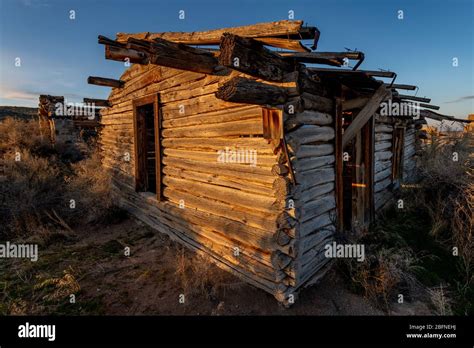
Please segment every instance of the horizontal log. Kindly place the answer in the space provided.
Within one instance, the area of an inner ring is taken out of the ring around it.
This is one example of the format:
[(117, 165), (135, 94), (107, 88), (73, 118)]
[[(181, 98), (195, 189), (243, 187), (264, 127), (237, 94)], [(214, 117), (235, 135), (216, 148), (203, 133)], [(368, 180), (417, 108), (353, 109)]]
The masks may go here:
[(375, 182), (374, 188), (374, 192), (376, 193), (385, 189), (392, 183), (392, 179), (389, 177), (385, 179), (376, 183)]
[(187, 189), (197, 195), (201, 195), (206, 197), (224, 202), (232, 205), (233, 204), (245, 207), (251, 207), (257, 211), (266, 212), (277, 211), (278, 207), (274, 205), (274, 198), (240, 191), (240, 190), (229, 188), (187, 180), (166, 176), (163, 179), (163, 183), (167, 186), (177, 188)]
[(191, 84), (197, 81), (204, 81), (207, 75), (213, 78), (217, 78), (216, 76), (193, 72), (155, 66), (155, 69), (151, 69), (145, 72), (141, 75), (137, 77), (132, 81), (127, 81), (125, 88), (114, 92), (109, 98), (110, 101), (120, 107), (129, 103), (134, 99), (154, 93), (161, 93), (165, 94), (168, 90), (181, 89), (187, 84)]
[(439, 110), (440, 108), (440, 106), (427, 104), (421, 103), (420, 102), (419, 107), (429, 109), (435, 110)]
[(156, 38), (152, 41), (138, 39), (130, 37), (127, 41), (127, 48), (136, 50), (144, 53), (147, 59), (141, 64), (152, 64), (201, 73), (212, 74), (217, 72), (218, 62), (212, 53), (205, 50), (192, 47), (182, 44), (172, 42), (162, 38)]
[(119, 80), (107, 78), (93, 76), (89, 76), (87, 80), (88, 83), (100, 86), (105, 86), (119, 88), (123, 87), (123, 86), (125, 82), (121, 80)]
[(335, 196), (332, 194), (328, 194), (330, 195), (320, 197), (320, 198), (314, 201), (309, 202), (302, 206), (297, 209), (297, 213), (296, 217), (298, 218), (300, 222), (304, 222), (329, 211), (335, 208)]
[(385, 141), (393, 139), (392, 138), (392, 134), (386, 133), (376, 133), (375, 136), (375, 142), (381, 142)]
[(396, 75), (394, 72), (387, 71), (383, 71), (361, 70), (352, 70), (342, 69), (322, 68), (309, 68), (310, 71), (315, 73), (322, 72), (338, 73), (340, 74), (355, 75), (364, 74), (368, 76), (374, 76), (392, 78)]
[(316, 45), (319, 32), (315, 27), (303, 27), (303, 21), (278, 21), (280, 22), (261, 23), (253, 25), (247, 26), (226, 28), (201, 32), (175, 32), (153, 33), (146, 32), (134, 34), (118, 33), (116, 37), (118, 42), (125, 42), (131, 37), (142, 39), (152, 40), (156, 38), (160, 38), (179, 43), (194, 45), (214, 45), (219, 44), (221, 38), (224, 33), (229, 33), (246, 37), (252, 37), (267, 45), (280, 48), (291, 49), (299, 48), (299, 50), (304, 50), (295, 45), (294, 41), (298, 41), (302, 39), (314, 39)]
[(318, 199), (318, 197), (322, 196), (333, 191), (334, 191), (335, 185), (333, 181), (323, 184), (319, 185), (311, 187), (311, 188), (302, 192), (297, 195), (297, 199), (302, 202), (305, 203)]
[(392, 143), (388, 141), (384, 142), (376, 142), (375, 145), (375, 151), (380, 151), (388, 149), (392, 147)]
[(276, 156), (272, 155), (260, 155), (254, 150), (245, 149), (238, 152), (227, 147), (216, 151), (201, 151), (194, 149), (179, 149), (163, 148), (163, 154), (167, 156), (188, 159), (206, 162), (219, 162), (220, 160), (235, 161), (230, 163), (234, 163), (237, 165), (267, 167), (271, 167), (276, 164)]
[(386, 124), (376, 124), (375, 127), (375, 133), (392, 133), (393, 131), (393, 126)]
[(266, 80), (273, 81), (283, 81), (286, 74), (296, 70), (295, 65), (287, 61), (276, 53), (264, 47), (263, 44), (251, 38), (240, 36), (228, 33), (224, 33), (221, 38), (220, 45), (219, 63), (222, 65), (244, 73), (253, 76)]
[(205, 173), (216, 174), (220, 174), (228, 176), (245, 175), (248, 180), (251, 180), (259, 183), (272, 185), (275, 178), (271, 171), (266, 168), (253, 167), (249, 166), (236, 165), (228, 163), (204, 163), (197, 161), (186, 159), (178, 159), (165, 156), (162, 159), (163, 164), (171, 166), (175, 168), (180, 168)]
[(274, 190), (271, 186), (262, 184), (254, 181), (248, 181), (241, 175), (237, 174), (233, 176), (204, 173), (191, 170), (187, 170), (168, 166), (164, 166), (163, 173), (173, 177), (197, 181), (241, 190), (243, 191), (266, 196), (274, 196)]
[(129, 202), (123, 203), (126, 209), (138, 218), (147, 224), (168, 235), (174, 240), (185, 245), (193, 250), (201, 256), (210, 257), (210, 261), (214, 263), (219, 267), (231, 273), (249, 283), (270, 293), (277, 294), (277, 284), (261, 276), (262, 272), (259, 272), (252, 262), (244, 262), (245, 266), (239, 264), (243, 261), (230, 257), (229, 253), (216, 248), (214, 243), (208, 241), (197, 233), (190, 233), (189, 228), (183, 227), (176, 227), (177, 223), (168, 219), (161, 221), (152, 218), (152, 216), (144, 214), (142, 209)]
[(365, 97), (360, 97), (358, 98), (357, 98), (346, 100), (345, 99), (342, 103), (342, 110), (345, 111), (350, 110), (363, 108), (367, 103), (370, 99), (371, 98)]
[(205, 95), (214, 93), (218, 90), (218, 85), (217, 81), (219, 80), (216, 76), (216, 82), (211, 84), (207, 84), (207, 79), (202, 79), (192, 83), (187, 84), (174, 88), (170, 91), (166, 91), (160, 92), (160, 103), (165, 104), (170, 102), (174, 102), (191, 98)]
[(405, 95), (400, 94), (397, 96), (399, 99), (403, 99), (416, 101), (428, 103), (432, 100), (428, 98), (424, 98), (415, 96)]
[(221, 85), (215, 95), (218, 98), (229, 102), (240, 103), (264, 105), (277, 105), (285, 103), (289, 94), (289, 90), (284, 88), (255, 81), (247, 78), (238, 77), (232, 79)]
[[(177, 208), (174, 203), (167, 202), (162, 204), (154, 205), (157, 203), (150, 197), (142, 197), (135, 194), (127, 195), (127, 202), (137, 207), (141, 213), (146, 213), (153, 222), (165, 224), (172, 229), (178, 228), (187, 236), (193, 239), (203, 245), (210, 247), (210, 256), (213, 252), (217, 252), (228, 260), (237, 263), (244, 262), (247, 270), (266, 279), (273, 280), (273, 269), (271, 264), (270, 253), (255, 248), (250, 244), (238, 240), (232, 239), (225, 233), (220, 233), (202, 225), (202, 218), (210, 215), (208, 214), (199, 212), (192, 209), (187, 210)], [(236, 246), (240, 248), (239, 259), (236, 259), (232, 252)], [(213, 223), (219, 221), (214, 219), (209, 222)]]
[(389, 159), (392, 158), (392, 154), (393, 155), (391, 151), (377, 151), (379, 152), (375, 152), (375, 160), (376, 162), (380, 161), (384, 161)]
[(388, 88), (397, 89), (410, 90), (414, 90), (418, 87), (414, 85), (402, 84), (396, 84), (384, 83), (384, 85)]
[(297, 246), (300, 253), (303, 254), (315, 247), (322, 244), (320, 243), (326, 244), (325, 241), (326, 239), (334, 234), (330, 229), (324, 229), (325, 226), (322, 226), (309, 235), (304, 235), (306, 236), (301, 238), (297, 242)]
[(252, 227), (268, 231), (272, 231), (276, 230), (276, 215), (267, 214), (256, 214), (255, 211), (242, 209), (235, 205), (231, 205), (218, 201), (204, 197), (199, 197), (195, 196), (194, 192), (186, 192), (186, 187), (180, 188), (175, 188), (165, 187), (162, 194), (171, 201), (175, 203), (179, 206), (180, 202), (184, 204), (184, 209), (188, 209), (190, 208), (205, 212), (242, 223), (247, 224)]
[(161, 107), (162, 119), (165, 120), (176, 118), (187, 117), (204, 113), (222, 110), (228, 110), (228, 112), (232, 112), (232, 108), (241, 107), (245, 105), (225, 101), (218, 99), (214, 94), (206, 95), (166, 104)]
[(285, 123), (285, 129), (290, 130), (301, 125), (328, 125), (332, 123), (333, 119), (331, 115), (326, 113), (316, 111), (306, 110), (302, 112), (294, 115), (287, 115), (289, 116)]
[(261, 117), (262, 111), (260, 107), (254, 106), (246, 106), (243, 107), (213, 111), (206, 113), (201, 113), (193, 116), (176, 118), (165, 120), (162, 123), (162, 128), (180, 127), (202, 125), (206, 124), (223, 123), (234, 121), (244, 120)]
[(298, 151), (301, 145), (303, 145), (321, 141), (328, 141), (333, 139), (335, 133), (333, 127), (322, 126), (308, 125), (304, 125), (292, 132), (287, 134), (286, 139), (288, 144), (293, 151)]
[(129, 49), (122, 47), (118, 47), (106, 45), (105, 48), (105, 59), (139, 64), (144, 64), (147, 58), (146, 54), (142, 52), (135, 50)]
[(305, 172), (304, 171), (303, 175), (298, 176), (298, 184), (294, 193), (294, 197), (297, 199), (303, 197), (305, 191), (308, 190), (317, 185), (333, 181), (335, 180), (335, 169), (332, 167), (326, 167), (324, 168), (319, 168)]
[(376, 160), (374, 169), (375, 173), (377, 173), (381, 171), (386, 169), (387, 168), (391, 167), (392, 163), (390, 160), (386, 160), (384, 161), (377, 161)]
[(299, 233), (299, 237), (302, 241), (306, 236), (316, 233), (320, 233), (318, 231), (328, 225), (334, 224), (335, 220), (335, 210), (331, 210), (318, 216), (312, 218), (304, 222), (300, 223), (299, 230), (298, 228)]
[(326, 166), (335, 163), (335, 155), (326, 155), (328, 156), (315, 157), (299, 159), (292, 160), (293, 167), (297, 175), (306, 171)]
[(288, 59), (291, 59), (297, 62), (317, 64), (324, 64), (336, 66), (342, 66), (344, 63), (344, 59), (360, 60), (363, 59), (364, 55), (362, 52), (353, 52), (347, 51), (349, 52), (280, 52), (279, 54)]
[(297, 152), (290, 152), (290, 156), (294, 156), (296, 158), (301, 159), (311, 157), (317, 157), (322, 156), (329, 155), (334, 153), (334, 148), (333, 144), (322, 144), (318, 145), (304, 145), (300, 146)]
[(376, 182), (378, 182), (386, 178), (392, 174), (392, 168), (390, 167), (386, 169), (378, 172), (379, 173), (375, 173), (374, 180)]
[(90, 104), (94, 104), (96, 106), (106, 107), (110, 107), (111, 106), (109, 101), (108, 100), (100, 99), (89, 98), (85, 98), (83, 99), (84, 103)]
[(203, 138), (196, 137), (192, 138), (167, 138), (162, 140), (162, 146), (165, 148), (180, 148), (201, 150), (221, 150), (227, 147), (233, 149), (252, 149), (256, 150), (258, 154), (272, 154), (273, 152), (265, 139), (256, 137), (247, 137), (243, 138), (237, 137), (223, 137)]
[(313, 110), (328, 113), (333, 113), (333, 101), (328, 98), (314, 95), (309, 93), (303, 92), (300, 97), (294, 98), (284, 105), (284, 109), (286, 113), (291, 114), (302, 112), (305, 110)]
[(162, 136), (165, 138), (170, 137), (174, 138), (183, 137), (213, 137), (232, 136), (255, 135), (262, 135), (263, 131), (261, 119), (253, 119), (238, 121), (234, 121), (223, 123), (201, 125), (182, 127), (174, 127), (162, 130)]

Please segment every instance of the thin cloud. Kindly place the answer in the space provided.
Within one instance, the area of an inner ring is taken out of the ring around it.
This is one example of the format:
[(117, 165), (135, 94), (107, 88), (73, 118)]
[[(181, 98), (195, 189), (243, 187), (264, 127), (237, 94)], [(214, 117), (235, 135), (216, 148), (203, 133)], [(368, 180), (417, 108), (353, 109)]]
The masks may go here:
[(447, 103), (455, 103), (462, 102), (462, 101), (474, 99), (474, 95), (469, 95), (471, 96), (467, 96), (461, 97), (455, 100), (444, 102)]
[(23, 91), (7, 91), (6, 93), (2, 93), (2, 98), (12, 100), (29, 100), (33, 101), (35, 100), (37, 101), (39, 97), (39, 93), (35, 93)]

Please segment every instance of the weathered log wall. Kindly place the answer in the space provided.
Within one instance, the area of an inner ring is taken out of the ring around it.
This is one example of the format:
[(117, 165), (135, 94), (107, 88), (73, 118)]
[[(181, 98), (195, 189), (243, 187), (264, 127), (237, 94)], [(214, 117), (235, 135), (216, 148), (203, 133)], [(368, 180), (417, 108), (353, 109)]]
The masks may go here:
[[(150, 65), (134, 65), (122, 75), (123, 86), (113, 90), (108, 100), (111, 106), (101, 111), (103, 128), (99, 142), (103, 153), (103, 164), (110, 170), (123, 205), (137, 217), (197, 251), (208, 255), (220, 266), (274, 295), (279, 301), (286, 302), (302, 287), (319, 279), (329, 267), (331, 261), (324, 256), (324, 246), (334, 239), (336, 215), (335, 180), (335, 105), (322, 86), (310, 87), (315, 81), (302, 82), (301, 73), (285, 75), (284, 81), (265, 83), (244, 73), (223, 69), (212, 75)], [(160, 202), (152, 193), (135, 193), (134, 163), (133, 100), (157, 93), (159, 97), (163, 198)], [(391, 120), (377, 116), (375, 126), (374, 180), (375, 210), (383, 208), (392, 197), (392, 147), (394, 124)], [(283, 124), (283, 139), (269, 139), (262, 121), (263, 107), (270, 102), (249, 101), (255, 96), (244, 92), (256, 90), (266, 98), (274, 89), (282, 94), (270, 107), (280, 113)], [(410, 126), (406, 133), (404, 153), (404, 168), (412, 172), (415, 141), (414, 128)], [(256, 162), (237, 163), (220, 162), (218, 156), (234, 150), (251, 151)]]
[[(304, 96), (290, 97), (287, 104), (278, 106), (284, 113), (285, 141), (278, 145), (263, 138), (262, 106), (224, 101), (216, 98), (215, 93), (220, 85), (236, 76), (236, 72), (211, 75), (149, 65), (134, 65), (122, 75), (123, 88), (114, 88), (109, 98), (110, 108), (102, 110), (102, 126), (100, 144), (103, 155), (103, 163), (110, 171), (124, 206), (140, 219), (193, 248), (209, 255), (221, 266), (273, 294), (281, 301), (285, 301), (303, 285), (318, 279), (329, 260), (324, 257), (323, 248), (333, 238), (335, 214), (334, 125), (332, 100), (304, 92)], [(134, 171), (133, 100), (159, 92), (160, 100), (163, 200), (159, 202), (152, 194), (134, 192)], [(222, 163), (218, 161), (218, 150), (252, 150), (256, 155), (256, 163)]]
[(375, 120), (375, 142), (374, 146), (375, 150), (374, 157), (374, 200), (375, 210), (377, 211), (381, 209), (393, 198), (393, 194), (391, 190), (392, 180), (392, 160), (393, 156), (392, 149), (394, 128), (393, 123), (376, 115)]
[(294, 248), (287, 272), (294, 274), (291, 284), (295, 291), (308, 283), (315, 282), (323, 275), (330, 261), (324, 254), (324, 246), (333, 240), (335, 229), (335, 197), (334, 106), (332, 100), (305, 92), (305, 100), (318, 100), (320, 103), (307, 103), (301, 108), (294, 108), (295, 104), (292, 100), (284, 107), (285, 135), (289, 157), (294, 175), (293, 184), (286, 174), (280, 179), (288, 189), (286, 193), (287, 209), (285, 216), (294, 226), (291, 231), (293, 238)]
[(406, 126), (404, 142), (403, 169), (403, 181), (406, 183), (414, 182), (416, 179), (416, 141), (417, 131), (413, 123)]
[[(282, 234), (277, 220), (284, 208), (285, 201), (277, 197), (274, 187), (279, 178), (271, 169), (278, 163), (278, 157), (263, 136), (262, 123), (262, 110), (260, 106), (227, 102), (216, 98), (214, 94), (219, 84), (229, 77), (224, 74), (217, 76), (160, 67), (133, 65), (120, 79), (125, 82), (123, 88), (114, 88), (109, 98), (112, 107), (102, 111), (101, 147), (104, 165), (110, 169), (124, 206), (139, 218), (195, 249), (210, 255), (221, 266), (236, 273), (251, 283), (281, 298), (292, 280), (285, 280), (291, 276), (281, 270), (286, 261), (281, 253), (291, 254), (291, 246)], [(152, 194), (136, 193), (134, 189), (134, 167), (135, 161), (133, 131), (133, 100), (159, 92), (160, 103), (163, 195), (165, 200), (158, 202)], [(227, 150), (247, 151), (256, 161), (252, 163), (222, 163), (217, 158)]]

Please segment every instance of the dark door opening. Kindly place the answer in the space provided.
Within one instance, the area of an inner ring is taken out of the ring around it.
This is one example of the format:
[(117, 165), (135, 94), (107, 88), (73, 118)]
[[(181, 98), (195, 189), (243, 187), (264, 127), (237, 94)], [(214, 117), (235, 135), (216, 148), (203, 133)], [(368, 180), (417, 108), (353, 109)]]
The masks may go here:
[(403, 153), (404, 143), (405, 131), (404, 127), (395, 127), (393, 132), (392, 141), (392, 181), (395, 189), (399, 187), (402, 180), (403, 166)]
[[(373, 163), (373, 120), (369, 120), (356, 135), (346, 146), (343, 150), (342, 181), (342, 206), (342, 218), (343, 230), (354, 231), (360, 231), (366, 229), (371, 221), (373, 212), (372, 206), (373, 182), (372, 173)], [(347, 128), (352, 121), (352, 114), (343, 115), (345, 122), (342, 128)]]
[(157, 95), (140, 99), (134, 102), (135, 159), (135, 175), (136, 183), (135, 187), (137, 192), (150, 192), (156, 194), (158, 199), (160, 199), (161, 193), (161, 166), (159, 121)]

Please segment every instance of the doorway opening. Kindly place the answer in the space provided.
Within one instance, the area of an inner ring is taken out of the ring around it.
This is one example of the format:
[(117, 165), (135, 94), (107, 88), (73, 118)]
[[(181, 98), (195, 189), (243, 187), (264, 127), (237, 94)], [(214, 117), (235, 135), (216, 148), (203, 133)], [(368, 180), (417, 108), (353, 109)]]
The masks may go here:
[(161, 166), (160, 133), (159, 120), (158, 95), (139, 99), (134, 101), (134, 109), (135, 165), (135, 188), (137, 192), (149, 192), (155, 194), (159, 201), (161, 198)]
[[(342, 229), (346, 231), (354, 231), (359, 232), (367, 229), (373, 218), (373, 147), (374, 143), (373, 128), (373, 117), (361, 128), (350, 142), (346, 146), (343, 150), (343, 156), (342, 173), (337, 173), (342, 176)], [(344, 130), (350, 125), (354, 118), (354, 114), (350, 113), (344, 113), (344, 122), (342, 126)]]

